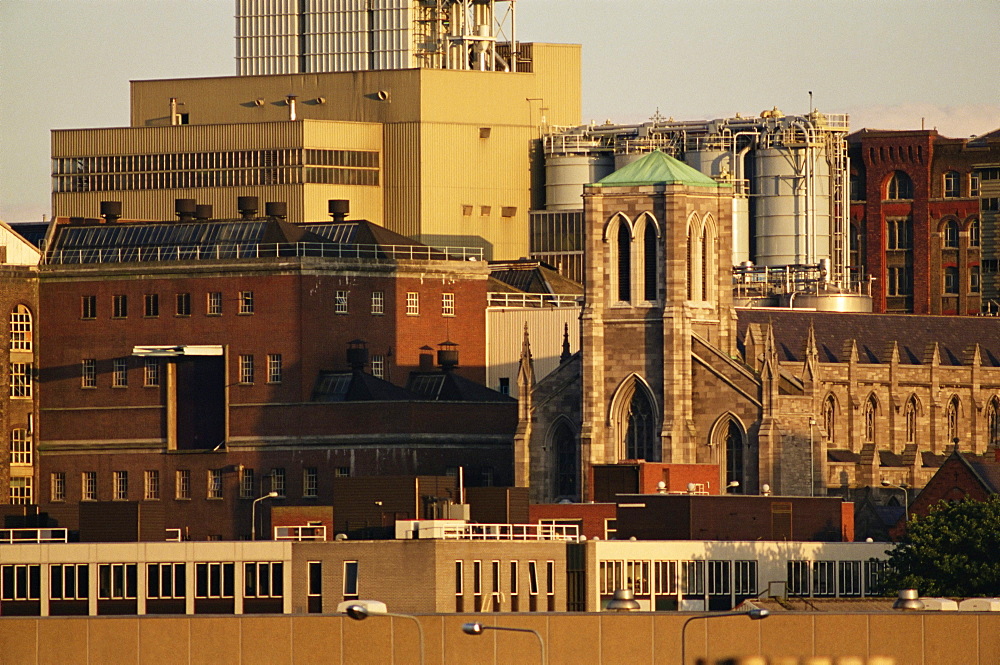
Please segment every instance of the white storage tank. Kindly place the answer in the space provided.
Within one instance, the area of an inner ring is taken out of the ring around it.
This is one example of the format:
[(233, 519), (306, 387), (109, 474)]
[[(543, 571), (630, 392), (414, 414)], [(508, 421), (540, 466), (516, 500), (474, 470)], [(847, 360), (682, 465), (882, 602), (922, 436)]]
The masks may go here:
[(545, 157), (545, 174), (546, 210), (578, 210), (583, 208), (582, 194), (584, 185), (598, 181), (615, 171), (614, 159), (610, 153), (593, 154), (549, 155)]

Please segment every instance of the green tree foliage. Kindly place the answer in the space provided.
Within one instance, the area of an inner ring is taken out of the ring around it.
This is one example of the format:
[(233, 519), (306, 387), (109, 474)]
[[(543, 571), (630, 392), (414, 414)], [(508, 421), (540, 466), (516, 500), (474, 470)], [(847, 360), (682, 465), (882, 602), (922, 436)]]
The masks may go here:
[(893, 596), (900, 589), (915, 588), (922, 596), (941, 597), (1000, 597), (1000, 497), (994, 496), (985, 501), (968, 499), (953, 503), (943, 501), (925, 517), (911, 519), (904, 539), (891, 551), (882, 589)]

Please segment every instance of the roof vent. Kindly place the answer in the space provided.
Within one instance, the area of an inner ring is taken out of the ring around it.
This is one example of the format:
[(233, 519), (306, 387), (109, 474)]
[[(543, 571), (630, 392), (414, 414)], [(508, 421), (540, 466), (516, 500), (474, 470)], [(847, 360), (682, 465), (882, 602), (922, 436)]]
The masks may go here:
[(350, 209), (350, 204), (349, 200), (335, 199), (330, 199), (328, 202), (328, 211), (334, 222), (337, 223), (345, 221)]
[(439, 344), (439, 349), (437, 352), (438, 363), (444, 372), (449, 372), (458, 366), (459, 359), (457, 347), (459, 345), (450, 341), (446, 341)]
[(100, 216), (108, 223), (114, 223), (121, 217), (122, 211), (122, 203), (119, 201), (100, 201)]
[(194, 199), (175, 199), (175, 213), (181, 222), (188, 222), (192, 220), (196, 213), (197, 209), (197, 201)]
[(348, 342), (347, 357), (347, 362), (353, 371), (359, 372), (363, 371), (368, 362), (368, 352), (365, 341), (360, 339), (355, 339)]
[(269, 218), (284, 220), (287, 215), (287, 204), (284, 202), (265, 202), (265, 215)]
[(237, 207), (240, 215), (243, 220), (249, 220), (255, 217), (258, 213), (259, 207), (258, 197), (254, 196), (241, 196), (237, 198)]
[(420, 371), (428, 372), (434, 370), (434, 363), (433, 348), (426, 345), (419, 348), (419, 367)]
[(207, 221), (211, 219), (213, 214), (213, 206), (210, 204), (200, 204), (196, 206), (195, 217), (198, 221)]

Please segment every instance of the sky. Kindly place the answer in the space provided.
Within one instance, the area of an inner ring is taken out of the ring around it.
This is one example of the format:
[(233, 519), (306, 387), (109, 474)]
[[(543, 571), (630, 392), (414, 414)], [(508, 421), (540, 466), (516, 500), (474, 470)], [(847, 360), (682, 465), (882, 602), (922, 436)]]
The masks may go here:
[[(920, 129), (921, 122), (947, 136), (963, 137), (1000, 129), (1000, 51), (997, 47), (1000, 2), (989, 0), (519, 0), (516, 4), (518, 40), (583, 44), (583, 121), (643, 122), (657, 112), (679, 120), (754, 115), (776, 106), (788, 114), (808, 112), (810, 90), (815, 108), (826, 112), (851, 114), (851, 128)], [(50, 213), (50, 129), (128, 126), (128, 80), (235, 75), (234, 0), (0, 0), (0, 220), (35, 221)]]

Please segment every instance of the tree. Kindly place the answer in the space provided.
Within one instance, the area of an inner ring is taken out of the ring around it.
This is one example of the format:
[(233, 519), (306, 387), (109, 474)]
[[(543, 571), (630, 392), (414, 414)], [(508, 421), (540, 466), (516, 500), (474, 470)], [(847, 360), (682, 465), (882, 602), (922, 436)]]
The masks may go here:
[(968, 499), (957, 502), (941, 502), (925, 517), (914, 518), (908, 525), (904, 538), (890, 553), (883, 589), (890, 595), (901, 589), (915, 588), (922, 596), (941, 597), (1000, 597), (1000, 497), (993, 496), (984, 501)]

